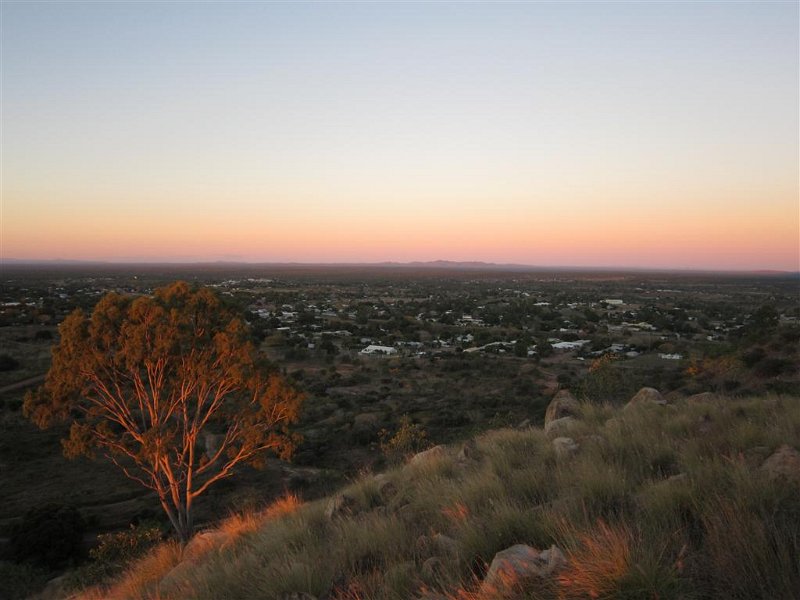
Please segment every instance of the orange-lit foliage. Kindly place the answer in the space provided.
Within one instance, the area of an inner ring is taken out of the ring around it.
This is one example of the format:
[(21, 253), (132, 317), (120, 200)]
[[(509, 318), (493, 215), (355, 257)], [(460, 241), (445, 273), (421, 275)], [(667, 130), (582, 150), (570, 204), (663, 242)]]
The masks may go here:
[(595, 527), (586, 531), (572, 531), (573, 526), (566, 523), (562, 525), (578, 544), (569, 555), (568, 564), (558, 577), (561, 598), (566, 600), (587, 598), (596, 599), (611, 599), (618, 584), (628, 573), (631, 562), (631, 548), (633, 536), (630, 530), (624, 525), (611, 525), (599, 520)]
[(611, 354), (605, 354), (598, 358), (593, 360), (589, 368), (589, 373), (596, 373), (610, 367), (616, 358)]
[(154, 492), (183, 543), (193, 534), (193, 502), (214, 483), (231, 475), (240, 463), (260, 464), (269, 451), (285, 457), (291, 453), (296, 440), (286, 427), (297, 420), (302, 397), (273, 369), (269, 367), (253, 345), (245, 321), (209, 288), (192, 289), (183, 281), (155, 290), (153, 297), (133, 297), (109, 293), (98, 302), (90, 317), (77, 309), (59, 326), (60, 342), (53, 349), (52, 365), (41, 389), (26, 396), (25, 413), (42, 428), (60, 420), (71, 423), (69, 437), (63, 442), (65, 453), (71, 457), (99, 452), (119, 467), (126, 476)]
[(455, 524), (459, 524), (465, 522), (469, 516), (469, 508), (460, 502), (457, 502), (452, 505), (442, 509), (442, 514)]
[(262, 510), (232, 515), (219, 524), (218, 529), (226, 534), (230, 537), (234, 537), (257, 530), (267, 521), (296, 511), (302, 504), (301, 499), (295, 494), (287, 492), (284, 496), (280, 497), (272, 502), (269, 506)]

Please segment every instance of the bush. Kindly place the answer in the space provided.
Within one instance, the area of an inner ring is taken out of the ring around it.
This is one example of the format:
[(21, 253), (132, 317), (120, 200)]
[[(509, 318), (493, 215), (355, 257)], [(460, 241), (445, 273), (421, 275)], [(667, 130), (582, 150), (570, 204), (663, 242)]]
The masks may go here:
[(10, 542), (14, 559), (18, 562), (30, 561), (52, 568), (56, 568), (78, 557), (85, 528), (85, 520), (75, 507), (50, 503), (30, 509), (12, 531)]
[(384, 429), (379, 432), (380, 442), (380, 447), (383, 453), (390, 462), (398, 462), (407, 457), (423, 450), (430, 445), (426, 432), (420, 424), (414, 424), (408, 415), (404, 415), (401, 419), (399, 427), (395, 433), (391, 434), (388, 430)]
[(98, 546), (89, 551), (92, 562), (78, 570), (72, 576), (71, 587), (83, 587), (103, 581), (121, 572), (133, 561), (160, 542), (163, 535), (162, 529), (158, 525), (151, 523), (143, 523), (139, 525), (131, 525), (129, 529), (117, 532), (98, 535)]

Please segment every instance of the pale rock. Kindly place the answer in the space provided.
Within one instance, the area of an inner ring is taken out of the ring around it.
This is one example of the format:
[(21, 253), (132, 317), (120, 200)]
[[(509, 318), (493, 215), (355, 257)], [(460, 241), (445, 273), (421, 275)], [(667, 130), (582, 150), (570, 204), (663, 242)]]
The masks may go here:
[(719, 397), (718, 395), (712, 392), (703, 392), (689, 396), (686, 400), (687, 403), (706, 403), (716, 401)]
[(336, 518), (350, 516), (356, 513), (358, 508), (358, 501), (352, 496), (346, 493), (340, 493), (330, 499), (326, 505), (325, 514), (326, 517), (331, 520)]
[(784, 443), (770, 456), (765, 460), (760, 469), (766, 473), (769, 478), (773, 480), (785, 480), (796, 484), (800, 484), (800, 453), (794, 448)]
[(478, 455), (478, 449), (477, 444), (474, 440), (470, 439), (463, 444), (457, 456), (457, 460), (462, 463), (477, 459)]
[(395, 497), (398, 494), (399, 490), (395, 483), (385, 474), (379, 474), (372, 478), (377, 487), (378, 492), (384, 502), (388, 501)]
[(444, 564), (440, 557), (434, 556), (424, 560), (421, 568), (421, 572), (424, 578), (431, 580), (441, 573), (444, 568)]
[(638, 391), (624, 407), (626, 409), (632, 406), (643, 404), (654, 404), (664, 406), (668, 403), (657, 389), (650, 387), (643, 387)]
[(567, 416), (550, 421), (545, 424), (544, 433), (550, 437), (563, 437), (576, 422), (575, 417)]
[(517, 544), (496, 554), (488, 570), (480, 589), (481, 597), (502, 597), (514, 591), (515, 587), (532, 578), (546, 578), (551, 576), (566, 563), (564, 556), (556, 546), (552, 546), (548, 549), (541, 552), (534, 548), (523, 544)]
[(182, 554), (182, 560), (190, 562), (193, 562), (212, 550), (221, 548), (229, 541), (230, 537), (228, 534), (219, 530), (208, 530), (196, 534), (187, 544), (184, 548)]
[(438, 445), (416, 454), (410, 459), (409, 463), (413, 465), (419, 465), (428, 463), (428, 462), (437, 460), (445, 455), (445, 447), (441, 445)]
[(557, 437), (552, 442), (556, 457), (559, 460), (563, 460), (571, 458), (579, 450), (579, 446), (572, 438), (566, 437)]
[(555, 394), (547, 407), (545, 417), (545, 427), (552, 421), (568, 416), (575, 417), (580, 417), (580, 405), (577, 399), (567, 390), (561, 390)]

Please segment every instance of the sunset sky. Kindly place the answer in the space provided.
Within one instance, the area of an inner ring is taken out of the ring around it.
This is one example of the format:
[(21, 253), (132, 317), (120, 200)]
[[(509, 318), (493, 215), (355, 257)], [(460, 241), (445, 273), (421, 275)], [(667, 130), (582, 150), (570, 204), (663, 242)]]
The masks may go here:
[(798, 197), (798, 2), (258, 3), (4, 3), (2, 10), (2, 258), (175, 261), (364, 262), (449, 259), (569, 266), (800, 270), (800, 201)]

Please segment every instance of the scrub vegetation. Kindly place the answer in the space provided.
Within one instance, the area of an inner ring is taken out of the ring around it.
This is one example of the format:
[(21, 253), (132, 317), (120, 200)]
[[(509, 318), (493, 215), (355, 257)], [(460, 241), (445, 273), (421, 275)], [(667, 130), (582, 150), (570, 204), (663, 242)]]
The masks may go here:
[[(485, 433), (463, 447), (453, 446), (425, 454), (382, 475), (365, 474), (334, 496), (304, 503), (292, 495), (264, 511), (236, 515), (194, 539), (183, 551), (173, 542), (166, 542), (115, 581), (79, 592), (80, 598), (282, 598), (395, 599), (424, 598), (472, 599), (496, 597), (541, 599), (620, 598), (792, 599), (800, 588), (800, 482), (785, 472), (770, 470), (768, 458), (782, 446), (800, 447), (800, 405), (795, 397), (771, 396), (747, 398), (704, 397), (665, 405), (641, 404), (624, 408), (584, 403), (569, 432), (579, 448), (568, 456), (560, 456), (543, 428), (501, 429)], [(525, 544), (541, 549), (554, 545), (564, 553), (566, 563), (550, 577), (512, 578), (501, 595), (489, 593), (480, 585), (496, 553), (516, 544)]]

